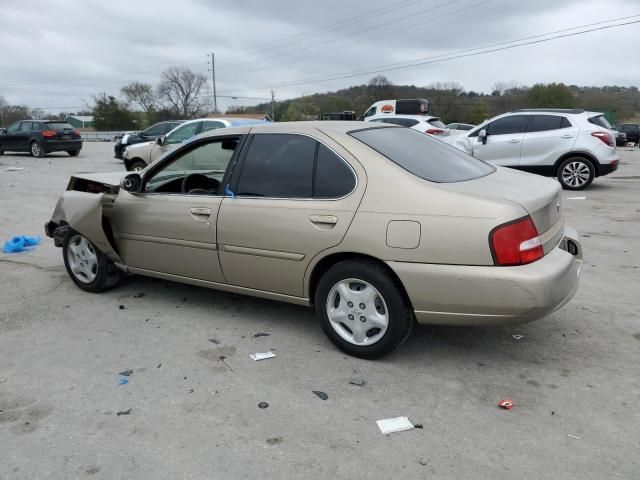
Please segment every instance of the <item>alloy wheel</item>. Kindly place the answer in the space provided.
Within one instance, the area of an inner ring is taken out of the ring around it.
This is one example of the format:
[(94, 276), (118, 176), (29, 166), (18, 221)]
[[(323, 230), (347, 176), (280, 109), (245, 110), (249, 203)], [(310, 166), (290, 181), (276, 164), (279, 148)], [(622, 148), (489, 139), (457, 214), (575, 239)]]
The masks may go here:
[(89, 284), (95, 280), (98, 272), (98, 258), (95, 250), (92, 244), (86, 238), (81, 235), (74, 235), (69, 241), (66, 252), (68, 263), (75, 278), (82, 283)]
[(581, 187), (587, 184), (591, 174), (588, 165), (582, 162), (576, 161), (567, 164), (562, 171), (562, 180), (567, 185), (574, 188)]
[(31, 151), (32, 155), (36, 157), (40, 156), (41, 152), (41, 148), (39, 144), (37, 142), (33, 142), (31, 145)]
[(341, 338), (350, 343), (357, 346), (366, 346), (375, 344), (383, 337), (387, 330), (389, 323), (389, 315), (387, 306), (383, 297), (377, 289), (369, 283), (362, 280), (352, 278), (343, 280), (335, 284), (331, 289), (327, 298), (326, 307), (327, 315), (332, 327)]

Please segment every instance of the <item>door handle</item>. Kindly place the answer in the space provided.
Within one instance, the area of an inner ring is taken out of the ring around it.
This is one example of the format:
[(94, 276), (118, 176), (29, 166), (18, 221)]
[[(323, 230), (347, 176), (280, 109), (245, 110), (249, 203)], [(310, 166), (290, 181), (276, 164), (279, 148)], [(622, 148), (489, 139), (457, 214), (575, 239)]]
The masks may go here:
[(315, 224), (334, 225), (336, 225), (338, 220), (339, 219), (335, 216), (331, 215), (311, 215), (309, 218), (310, 221)]
[(508, 143), (515, 144), (515, 143), (519, 143), (521, 141), (518, 139), (512, 139), (508, 141)]
[(210, 217), (212, 211), (210, 208), (202, 207), (195, 207), (190, 209), (190, 212), (193, 217), (197, 219), (205, 219)]
[(565, 134), (560, 137), (564, 139), (569, 139), (574, 137), (573, 135), (569, 134)]

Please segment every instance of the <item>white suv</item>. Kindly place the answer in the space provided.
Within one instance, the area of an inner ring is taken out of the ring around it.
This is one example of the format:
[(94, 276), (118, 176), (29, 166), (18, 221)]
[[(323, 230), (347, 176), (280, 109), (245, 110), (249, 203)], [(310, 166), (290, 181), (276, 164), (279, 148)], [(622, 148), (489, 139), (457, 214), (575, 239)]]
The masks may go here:
[(615, 136), (611, 126), (602, 113), (591, 112), (575, 109), (526, 109), (503, 114), (486, 121), (468, 133), (444, 138), (444, 141), (478, 158), (493, 164), (511, 167), (547, 176), (556, 176), (565, 190), (580, 190), (586, 188), (596, 177), (606, 175), (616, 170), (619, 164), (619, 156), (616, 150)]

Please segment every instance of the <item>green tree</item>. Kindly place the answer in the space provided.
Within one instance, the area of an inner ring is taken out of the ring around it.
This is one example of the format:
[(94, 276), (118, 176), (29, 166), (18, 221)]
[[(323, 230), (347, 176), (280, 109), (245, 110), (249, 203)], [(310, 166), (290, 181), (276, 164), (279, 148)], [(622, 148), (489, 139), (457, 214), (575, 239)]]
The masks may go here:
[(304, 117), (304, 112), (302, 106), (297, 102), (290, 102), (280, 121), (286, 122), (291, 121), (301, 121)]
[(490, 116), (489, 108), (485, 102), (479, 102), (474, 105), (471, 110), (468, 117), (470, 122), (477, 125), (481, 123), (485, 120), (489, 118)]
[(134, 117), (126, 105), (121, 103), (113, 96), (103, 96), (101, 97), (94, 97), (95, 105), (92, 110), (92, 114), (94, 118), (94, 127), (98, 130), (124, 130), (133, 128), (135, 124)]
[(529, 107), (536, 108), (574, 108), (576, 104), (576, 99), (570, 88), (562, 83), (552, 83), (550, 84), (536, 84), (529, 90), (528, 99)]

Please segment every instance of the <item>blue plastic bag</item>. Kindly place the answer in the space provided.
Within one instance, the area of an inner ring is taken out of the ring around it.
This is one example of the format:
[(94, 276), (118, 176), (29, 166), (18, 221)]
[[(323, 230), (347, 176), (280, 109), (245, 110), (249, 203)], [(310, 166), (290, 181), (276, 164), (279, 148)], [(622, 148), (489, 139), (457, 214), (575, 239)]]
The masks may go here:
[(42, 237), (20, 236), (16, 236), (5, 242), (3, 248), (3, 253), (16, 253), (25, 251), (38, 244), (42, 241)]

